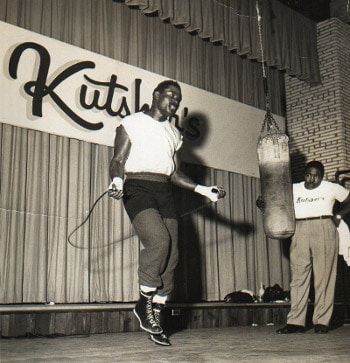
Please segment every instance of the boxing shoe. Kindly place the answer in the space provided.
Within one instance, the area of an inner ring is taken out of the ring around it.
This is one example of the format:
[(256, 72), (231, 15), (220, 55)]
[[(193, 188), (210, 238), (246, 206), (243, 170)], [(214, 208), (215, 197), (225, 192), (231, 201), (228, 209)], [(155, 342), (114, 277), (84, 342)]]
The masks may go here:
[(167, 336), (163, 333), (157, 335), (153, 334), (150, 334), (150, 339), (155, 343), (159, 345), (168, 346), (172, 345), (171, 344)]
[[(164, 332), (160, 334), (150, 334), (150, 339), (157, 344), (165, 346), (170, 346), (171, 344), (168, 338)], [(154, 318), (156, 322), (160, 327), (161, 324), (161, 311), (164, 309), (165, 305), (163, 304), (153, 303), (152, 308), (153, 306), (153, 310)]]
[(140, 324), (140, 328), (147, 332), (151, 334), (161, 334), (163, 331), (159, 324), (155, 320), (153, 311), (152, 304), (153, 293), (146, 293), (140, 290), (140, 297), (133, 310), (134, 313), (138, 320)]

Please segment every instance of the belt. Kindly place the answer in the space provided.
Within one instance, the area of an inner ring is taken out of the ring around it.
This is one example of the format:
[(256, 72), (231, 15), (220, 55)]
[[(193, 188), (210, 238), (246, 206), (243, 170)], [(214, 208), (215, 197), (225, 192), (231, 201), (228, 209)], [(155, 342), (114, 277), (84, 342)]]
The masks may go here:
[(168, 183), (170, 180), (170, 176), (164, 174), (150, 173), (144, 172), (143, 174), (142, 172), (136, 173), (137, 172), (133, 173), (132, 172), (126, 174), (126, 179), (135, 179), (149, 181), (159, 182), (164, 183)]
[(295, 219), (298, 221), (314, 220), (323, 219), (330, 219), (333, 217), (330, 215), (320, 215), (322, 216), (315, 217), (299, 218)]

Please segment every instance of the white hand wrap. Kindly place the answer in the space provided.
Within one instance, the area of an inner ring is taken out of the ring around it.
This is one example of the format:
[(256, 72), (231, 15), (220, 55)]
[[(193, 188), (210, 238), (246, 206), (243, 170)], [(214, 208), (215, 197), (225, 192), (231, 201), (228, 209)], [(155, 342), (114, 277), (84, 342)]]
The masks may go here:
[(197, 193), (207, 197), (208, 198), (213, 202), (217, 202), (218, 200), (218, 196), (217, 192), (213, 192), (212, 189), (218, 188), (215, 186), (206, 186), (200, 185), (198, 184), (194, 190)]
[(118, 177), (114, 177), (108, 189), (115, 190), (123, 190), (123, 186), (124, 182), (122, 178)]

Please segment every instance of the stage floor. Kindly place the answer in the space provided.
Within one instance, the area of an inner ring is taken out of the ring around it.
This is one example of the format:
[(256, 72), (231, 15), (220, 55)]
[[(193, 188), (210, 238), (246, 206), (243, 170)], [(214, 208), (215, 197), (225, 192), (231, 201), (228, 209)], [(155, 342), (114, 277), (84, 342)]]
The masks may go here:
[(0, 339), (0, 361), (4, 363), (17, 362), (85, 362), (129, 362), (141, 362), (145, 363), (156, 362), (205, 362), (209, 363), (220, 362), (321, 362), (334, 363), (350, 362), (350, 325), (347, 324), (335, 329), (324, 335), (315, 334), (312, 329), (303, 334), (281, 335), (276, 334), (276, 329), (281, 326), (244, 326), (225, 328), (190, 329), (174, 332), (170, 335), (172, 346), (164, 347), (155, 344), (149, 340), (147, 334), (142, 332), (136, 332), (105, 334), (96, 334), (88, 336), (73, 336), (49, 338), (31, 338)]

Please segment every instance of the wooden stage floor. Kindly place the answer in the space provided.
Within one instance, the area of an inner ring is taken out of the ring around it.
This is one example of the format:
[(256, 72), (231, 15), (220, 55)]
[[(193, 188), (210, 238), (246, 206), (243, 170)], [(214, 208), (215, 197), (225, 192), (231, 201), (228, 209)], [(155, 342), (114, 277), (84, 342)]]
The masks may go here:
[(168, 347), (159, 346), (150, 341), (146, 333), (142, 332), (135, 332), (83, 335), (49, 338), (16, 338), (0, 340), (0, 359), (1, 363), (22, 362), (29, 362), (33, 363), (42, 362), (94, 362), (98, 363), (123, 362), (141, 362), (145, 363), (156, 362), (204, 362), (208, 363), (231, 362), (312, 362), (338, 363), (350, 362), (350, 324), (345, 324), (323, 335), (315, 334), (312, 329), (303, 334), (282, 335), (276, 334), (276, 329), (281, 326), (242, 326), (223, 328), (186, 329), (174, 332), (170, 335), (172, 346)]

